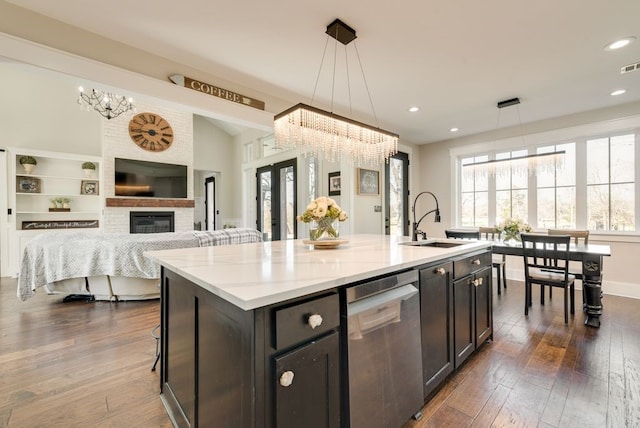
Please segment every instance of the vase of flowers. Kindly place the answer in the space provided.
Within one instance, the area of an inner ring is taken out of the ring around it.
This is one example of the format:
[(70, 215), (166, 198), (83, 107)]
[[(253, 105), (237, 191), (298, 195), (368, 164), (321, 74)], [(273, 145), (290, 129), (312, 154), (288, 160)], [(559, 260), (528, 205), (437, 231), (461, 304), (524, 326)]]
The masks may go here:
[(510, 218), (505, 220), (499, 224), (495, 226), (495, 230), (501, 233), (501, 239), (506, 242), (521, 241), (520, 232), (531, 232), (532, 228), (528, 224), (521, 220), (516, 218)]
[(298, 220), (307, 223), (311, 223), (309, 235), (311, 241), (330, 240), (335, 240), (339, 238), (339, 222), (347, 220), (348, 216), (333, 199), (323, 196), (317, 198), (309, 203), (305, 212), (297, 217)]

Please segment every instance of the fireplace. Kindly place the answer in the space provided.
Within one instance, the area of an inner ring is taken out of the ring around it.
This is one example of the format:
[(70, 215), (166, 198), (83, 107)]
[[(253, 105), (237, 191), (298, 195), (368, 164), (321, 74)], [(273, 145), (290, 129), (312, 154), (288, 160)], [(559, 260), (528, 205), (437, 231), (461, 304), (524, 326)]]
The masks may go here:
[(150, 212), (130, 211), (130, 233), (154, 233), (173, 232), (175, 231), (174, 220), (174, 212), (164, 212), (152, 211)]

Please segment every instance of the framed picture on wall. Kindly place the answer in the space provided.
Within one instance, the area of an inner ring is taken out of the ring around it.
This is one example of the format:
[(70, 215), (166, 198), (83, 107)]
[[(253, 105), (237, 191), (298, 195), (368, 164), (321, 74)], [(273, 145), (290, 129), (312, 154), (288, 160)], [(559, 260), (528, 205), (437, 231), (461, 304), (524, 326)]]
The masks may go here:
[(340, 171), (336, 172), (332, 172), (328, 174), (328, 190), (329, 188), (328, 194), (331, 196), (337, 196), (341, 194), (341, 184)]
[(361, 195), (379, 195), (379, 171), (357, 168), (357, 193)]

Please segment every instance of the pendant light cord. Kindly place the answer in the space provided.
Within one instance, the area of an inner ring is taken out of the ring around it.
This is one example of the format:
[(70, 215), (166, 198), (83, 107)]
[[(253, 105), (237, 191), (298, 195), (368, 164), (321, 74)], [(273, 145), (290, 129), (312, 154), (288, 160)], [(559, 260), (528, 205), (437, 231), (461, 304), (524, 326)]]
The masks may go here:
[(361, 61), (356, 41), (354, 40), (353, 42), (356, 53), (360, 67), (365, 87), (373, 114), (376, 125), (376, 127), (380, 128), (377, 116), (369, 89), (367, 81), (365, 76), (363, 67)]

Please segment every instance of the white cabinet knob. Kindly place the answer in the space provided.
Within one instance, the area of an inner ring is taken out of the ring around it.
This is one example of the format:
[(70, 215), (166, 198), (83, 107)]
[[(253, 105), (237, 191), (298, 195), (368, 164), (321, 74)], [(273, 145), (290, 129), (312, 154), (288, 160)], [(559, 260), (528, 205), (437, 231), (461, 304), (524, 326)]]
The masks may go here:
[(308, 321), (308, 325), (313, 329), (314, 329), (322, 324), (323, 320), (320, 314), (314, 314), (309, 316)]
[(292, 371), (285, 371), (280, 377), (279, 382), (281, 386), (286, 387), (290, 386), (293, 382), (294, 374)]
[(446, 271), (444, 268), (440, 267), (434, 270), (435, 273), (442, 276), (445, 275)]
[(480, 263), (481, 263), (479, 259), (476, 259), (472, 261), (472, 264), (476, 265), (480, 265)]

